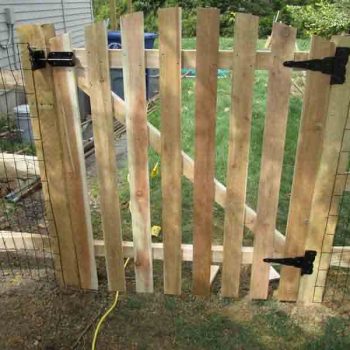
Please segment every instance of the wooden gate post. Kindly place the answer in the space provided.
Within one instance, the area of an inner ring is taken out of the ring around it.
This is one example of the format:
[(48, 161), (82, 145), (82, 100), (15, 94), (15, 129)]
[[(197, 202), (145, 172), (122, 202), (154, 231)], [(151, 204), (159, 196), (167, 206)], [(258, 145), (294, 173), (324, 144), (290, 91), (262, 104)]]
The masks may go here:
[[(60, 137), (62, 145), (62, 159), (64, 167), (64, 173), (66, 178), (67, 198), (71, 218), (71, 222), (80, 280), (80, 285), (82, 289), (97, 289), (98, 287), (96, 263), (94, 254), (92, 226), (86, 178), (86, 172), (82, 138), (81, 124), (77, 91), (77, 85), (74, 67), (54, 67), (52, 71), (56, 98)], [(50, 39), (50, 51), (72, 51), (71, 41), (69, 34), (64, 34)]]
[[(330, 76), (317, 72), (308, 71), (306, 77), (306, 83), (300, 127), (291, 195), (286, 233), (286, 241), (284, 257), (303, 256), (304, 254), (306, 236), (308, 228), (308, 223), (313, 195), (321, 154), (326, 118), (330, 87)], [(300, 270), (293, 267), (282, 266), (278, 294), (279, 300), (288, 301), (296, 301), (298, 293), (300, 276)], [(319, 59), (334, 55), (334, 46), (330, 41), (320, 37), (313, 37), (310, 52), (309, 59)]]
[(48, 232), (50, 239), (51, 250), (53, 255), (56, 278), (59, 284), (63, 286), (65, 280), (63, 276), (57, 236), (56, 227), (54, 224), (54, 220), (47, 183), (46, 170), (44, 160), (43, 141), (42, 143), (39, 116), (39, 111), (36, 98), (36, 88), (35, 79), (38, 75), (31, 71), (31, 64), (27, 45), (30, 43), (34, 47), (44, 47), (49, 38), (54, 36), (54, 31), (53, 27), (43, 26), (26, 25), (24, 26), (17, 27), (17, 35), (20, 43), (19, 48), (23, 73), (23, 77), (27, 102), (29, 106), (31, 123), (34, 141), (41, 179), (43, 196), (45, 204), (45, 217), (48, 224)]
[[(84, 160), (73, 145), (82, 139), (70, 140), (67, 144), (66, 133), (62, 128), (61, 118), (72, 119), (76, 118), (74, 106), (74, 95), (65, 101), (56, 101), (56, 96), (52, 69), (48, 64), (43, 68), (32, 71), (30, 61), (28, 45), (32, 48), (43, 50), (46, 55), (49, 39), (55, 36), (54, 26), (50, 25), (24, 25), (17, 28), (18, 37), (21, 43), (21, 56), (24, 73), (25, 85), (29, 103), (34, 136), (36, 140), (37, 154), (40, 161), (40, 168), (44, 199), (47, 205), (47, 217), (50, 229), (49, 233), (54, 243), (55, 268), (62, 271), (62, 285), (69, 287), (95, 289), (97, 288), (97, 277), (92, 246), (92, 237), (87, 235), (82, 226), (77, 229), (76, 220), (79, 216), (71, 202), (76, 200), (81, 203), (79, 199), (85, 196), (86, 188), (82, 187), (75, 193), (77, 197), (73, 199), (68, 193), (72, 188), (71, 175), (66, 166), (67, 162), (74, 161), (74, 166), (80, 169)], [(90, 265), (87, 277), (83, 270), (84, 260), (77, 261), (82, 258), (81, 248), (89, 247), (86, 252)], [(79, 210), (85, 215), (84, 219), (85, 229), (89, 226), (88, 220), (90, 220), (84, 208), (80, 207)], [(77, 133), (77, 124), (69, 126)], [(58, 110), (58, 105), (66, 111)], [(75, 236), (81, 237), (75, 242)], [(82, 245), (77, 248), (77, 244)]]
[[(310, 215), (308, 232), (306, 241), (305, 250), (314, 250), (318, 252), (314, 264), (314, 271), (312, 275), (305, 275), (301, 278), (298, 299), (298, 301), (309, 303), (322, 301), (326, 278), (330, 263), (330, 253), (323, 259), (322, 252), (322, 248), (325, 242), (329, 250), (332, 246), (333, 242), (335, 225), (334, 220), (329, 220), (329, 212), (337, 210), (332, 203), (333, 191), (335, 187), (336, 177), (339, 168), (344, 167), (344, 162), (341, 157), (341, 151), (342, 143), (349, 113), (350, 93), (350, 58), (346, 67), (346, 79), (344, 84), (334, 85), (331, 86), (325, 131), (320, 164), (315, 186)], [(336, 36), (332, 40), (337, 47), (346, 47), (350, 48), (350, 36)], [(322, 263), (322, 269), (319, 268)]]

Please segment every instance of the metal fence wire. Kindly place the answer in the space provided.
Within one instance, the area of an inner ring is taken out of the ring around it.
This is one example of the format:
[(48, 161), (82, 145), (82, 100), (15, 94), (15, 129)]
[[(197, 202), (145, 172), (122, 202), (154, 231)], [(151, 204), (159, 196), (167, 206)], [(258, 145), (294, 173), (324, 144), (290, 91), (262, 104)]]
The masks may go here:
[[(350, 176), (350, 106), (348, 106), (348, 118), (346, 127), (344, 128), (341, 151), (338, 158), (338, 165), (333, 188), (332, 199), (330, 203), (326, 229), (324, 233), (321, 257), (321, 261), (328, 259), (331, 263), (330, 269), (325, 270), (321, 263), (318, 272), (318, 280), (315, 289), (315, 295), (318, 288), (324, 287), (324, 296), (323, 301), (327, 303), (338, 304), (340, 305), (345, 302), (350, 300)], [(329, 249), (328, 241), (333, 238), (333, 248)], [(326, 275), (326, 279), (321, 277)]]
[[(0, 179), (0, 277), (10, 275), (28, 277), (35, 279), (55, 279), (54, 254), (60, 255), (51, 246), (54, 230), (49, 230), (49, 226), (55, 224), (48, 219), (46, 214), (51, 201), (45, 202), (41, 188), (46, 184), (40, 178), (39, 168), (44, 159), (38, 159), (36, 150), (36, 146), (41, 143), (40, 116), (30, 115), (27, 100), (29, 94), (35, 94), (35, 90), (30, 92), (26, 91), (23, 82), (23, 70), (21, 66), (19, 51), (22, 44), (18, 43), (0, 49)], [(38, 118), (39, 134), (34, 137), (30, 118)]]

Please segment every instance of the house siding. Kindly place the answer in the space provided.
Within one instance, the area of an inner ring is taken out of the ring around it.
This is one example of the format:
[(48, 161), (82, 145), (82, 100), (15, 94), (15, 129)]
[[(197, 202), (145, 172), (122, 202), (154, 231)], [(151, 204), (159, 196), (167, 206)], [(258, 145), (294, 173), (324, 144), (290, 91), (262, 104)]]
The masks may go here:
[[(0, 9), (0, 42), (4, 45), (7, 43), (9, 34), (5, 18), (5, 8), (11, 8), (13, 9), (16, 22), (15, 27), (21, 24), (30, 23), (38, 23), (36, 24), (50, 23), (54, 24), (57, 33), (67, 32), (71, 33), (72, 43), (74, 47), (80, 47), (84, 46), (84, 25), (91, 23), (93, 19), (91, 0), (1, 0)], [(18, 61), (18, 55), (13, 55), (13, 47), (7, 50), (0, 48), (0, 67), (5, 68), (11, 66), (15, 68), (17, 62), (14, 62), (15, 56)]]

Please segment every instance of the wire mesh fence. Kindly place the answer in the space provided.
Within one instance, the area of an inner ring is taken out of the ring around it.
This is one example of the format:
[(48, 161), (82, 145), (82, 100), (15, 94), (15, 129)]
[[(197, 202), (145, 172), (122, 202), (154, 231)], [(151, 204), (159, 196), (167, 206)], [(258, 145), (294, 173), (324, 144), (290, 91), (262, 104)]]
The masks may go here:
[[(44, 199), (42, 189), (44, 179), (40, 178), (40, 163), (44, 164), (44, 159), (38, 159), (36, 147), (41, 142), (40, 123), (40, 116), (30, 115), (29, 106), (27, 100), (29, 94), (35, 94), (35, 90), (30, 92), (24, 88), (24, 74), (20, 59), (20, 51), (21, 44), (8, 45), (1, 53), (0, 80), (0, 276), (20, 274), (24, 277), (29, 277), (37, 279), (54, 277), (53, 254), (57, 254), (51, 248), (51, 241), (54, 237), (49, 235), (49, 226), (53, 224), (45, 214), (50, 205), (50, 201)], [(38, 118), (39, 132), (33, 133), (31, 118)]]
[(328, 261), (330, 265), (329, 269), (321, 263), (318, 272), (318, 280), (315, 289), (315, 296), (318, 288), (324, 288), (324, 296), (323, 301), (334, 304), (340, 304), (350, 301), (350, 176), (349, 168), (350, 162), (350, 138), (349, 119), (343, 133), (341, 152), (339, 153), (337, 169), (333, 188), (332, 199), (330, 203), (326, 228), (323, 239), (321, 257), (321, 262)]

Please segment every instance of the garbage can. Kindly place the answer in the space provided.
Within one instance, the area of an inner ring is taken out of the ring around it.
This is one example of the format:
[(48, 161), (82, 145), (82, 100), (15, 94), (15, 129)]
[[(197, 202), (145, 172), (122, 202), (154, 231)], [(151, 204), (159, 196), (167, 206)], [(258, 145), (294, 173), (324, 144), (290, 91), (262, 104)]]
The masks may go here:
[(29, 106), (30, 105), (24, 104), (22, 105), (16, 106), (13, 110), (14, 116), (15, 114), (16, 125), (19, 130), (20, 130), (22, 142), (31, 143), (33, 142), (33, 135), (30, 117)]
[[(151, 98), (158, 93), (158, 78), (159, 74), (158, 69), (146, 69), (145, 75), (146, 83), (146, 95), (147, 99)], [(123, 74), (122, 69), (111, 69), (111, 79), (112, 91), (116, 93), (119, 96), (124, 99)], [(111, 31), (108, 34), (108, 47), (111, 49), (121, 49), (122, 45), (121, 40), (121, 32)], [(145, 49), (152, 49), (154, 45), (154, 42), (157, 37), (157, 33), (149, 33), (145, 32), (144, 37)]]

